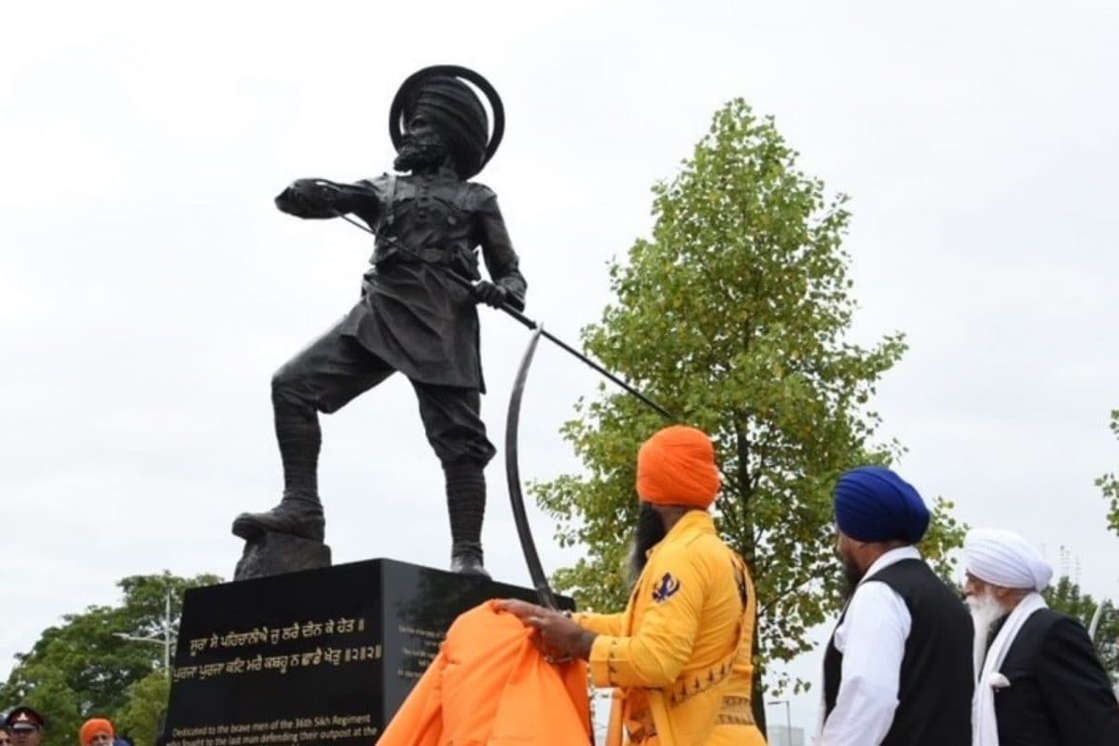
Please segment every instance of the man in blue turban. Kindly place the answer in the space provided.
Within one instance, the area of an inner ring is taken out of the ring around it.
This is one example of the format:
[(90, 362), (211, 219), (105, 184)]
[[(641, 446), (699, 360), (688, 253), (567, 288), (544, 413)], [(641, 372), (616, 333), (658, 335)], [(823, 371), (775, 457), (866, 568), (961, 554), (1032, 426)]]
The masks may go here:
[(838, 537), (836, 549), (848, 584), (848, 601), (826, 650), (824, 664), (824, 719), (817, 746), (862, 746), (869, 744), (919, 746), (971, 743), (971, 700), (974, 683), (972, 659), (972, 620), (958, 594), (934, 574), (915, 547), (928, 529), (930, 514), (916, 488), (885, 467), (864, 466), (842, 474), (833, 493)]

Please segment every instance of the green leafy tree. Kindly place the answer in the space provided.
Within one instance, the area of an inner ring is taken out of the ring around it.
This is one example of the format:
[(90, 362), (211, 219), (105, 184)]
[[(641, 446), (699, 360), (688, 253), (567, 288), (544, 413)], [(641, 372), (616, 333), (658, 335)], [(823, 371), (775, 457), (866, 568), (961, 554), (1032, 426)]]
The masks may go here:
[[(162, 638), (167, 593), (170, 589), (172, 636), (177, 631), (183, 592), (188, 588), (220, 582), (220, 577), (210, 575), (182, 578), (166, 573), (159, 575), (131, 576), (118, 581), (123, 595), (121, 604), (116, 606), (91, 606), (83, 612), (65, 615), (60, 625), (46, 629), (29, 652), (16, 655), (17, 663), (6, 682), (0, 686), (0, 711), (24, 703), (31, 704), (46, 715), (50, 723), (45, 740), (46, 746), (70, 746), (83, 719), (93, 716), (115, 717), (125, 713), (136, 726), (148, 727), (139, 721), (143, 708), (137, 698), (150, 697), (154, 691), (153, 685), (136, 686), (156, 673), (165, 680), (167, 672), (163, 671), (163, 649), (158, 645), (122, 639), (119, 635)], [(166, 705), (166, 689), (159, 707)]]
[[(716, 113), (709, 131), (672, 181), (654, 186), (653, 237), (635, 242), (625, 263), (613, 261), (608, 270), (615, 299), (581, 336), (587, 350), (684, 419), (713, 435), (725, 480), (716, 515), (723, 536), (751, 565), (759, 603), (758, 661), (786, 661), (812, 648), (807, 632), (837, 611), (840, 585), (830, 496), (836, 477), (851, 466), (890, 462), (900, 449), (896, 442), (872, 442), (880, 417), (867, 407), (880, 377), (898, 361), (906, 348), (902, 334), (894, 332), (866, 348), (847, 340), (855, 305), (842, 241), (850, 219), (844, 196), (826, 197), (822, 182), (797, 170), (796, 157), (770, 118), (758, 118), (743, 100), (734, 100)], [(633, 398), (601, 388), (598, 397), (577, 403), (577, 416), (561, 431), (583, 462), (584, 471), (532, 486), (540, 505), (558, 520), (557, 540), (564, 546), (582, 545), (587, 553), (575, 565), (556, 572), (556, 584), (588, 607), (621, 608), (629, 591), (624, 565), (638, 506), (633, 492), (635, 455), (641, 442), (666, 423)], [(951, 504), (937, 500), (935, 522), (924, 549), (948, 574), (947, 550), (961, 543), (963, 529), (945, 513)], [(756, 691), (753, 704), (761, 721), (763, 699)]]
[(1042, 594), (1049, 606), (1054, 609), (1080, 620), (1086, 627), (1090, 625), (1098, 610), (1100, 614), (1098, 626), (1095, 632), (1094, 642), (1104, 668), (1115, 682), (1119, 682), (1119, 610), (1111, 600), (1096, 600), (1091, 595), (1083, 593), (1078, 584), (1067, 576), (1062, 576)]
[[(1113, 471), (1098, 478), (1095, 483), (1102, 489), (1105, 499), (1109, 501), (1108, 527), (1119, 535), (1119, 479)], [(1113, 434), (1119, 437), (1119, 410), (1112, 410), (1110, 416), (1110, 428)]]
[(130, 685), (126, 703), (117, 710), (113, 721), (120, 732), (129, 734), (136, 744), (154, 744), (160, 733), (170, 691), (170, 680), (162, 670), (156, 670)]

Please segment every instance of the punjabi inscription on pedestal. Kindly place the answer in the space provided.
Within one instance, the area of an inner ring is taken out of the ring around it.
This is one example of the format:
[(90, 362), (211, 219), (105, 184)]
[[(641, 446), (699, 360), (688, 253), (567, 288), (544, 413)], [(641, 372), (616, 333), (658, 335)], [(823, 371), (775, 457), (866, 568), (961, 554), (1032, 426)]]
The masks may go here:
[(168, 746), (250, 746), (258, 744), (370, 744), (383, 727), (380, 690), (384, 652), (379, 614), (380, 574), (374, 563), (359, 563), (199, 589), (187, 598), (172, 679), (172, 693), (167, 726)]
[(460, 614), (487, 600), (511, 597), (533, 600), (536, 594), (527, 589), (388, 560), (369, 561), (248, 580), (187, 592), (174, 668), (167, 726), (168, 746), (254, 746), (260, 744), (317, 744), (370, 746), (438, 654), (449, 627)]

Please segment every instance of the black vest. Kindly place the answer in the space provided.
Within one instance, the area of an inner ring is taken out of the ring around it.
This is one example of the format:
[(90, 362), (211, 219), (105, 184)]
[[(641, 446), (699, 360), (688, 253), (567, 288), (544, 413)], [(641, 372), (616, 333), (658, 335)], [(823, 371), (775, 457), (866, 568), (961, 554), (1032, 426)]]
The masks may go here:
[[(883, 582), (903, 599), (912, 619), (910, 634), (907, 638), (899, 678), (898, 705), (890, 728), (881, 746), (971, 746), (971, 708), (974, 680), (972, 658), (973, 625), (969, 614), (959, 596), (945, 585), (921, 559), (905, 559), (885, 568), (863, 582)], [(825, 712), (830, 715), (835, 705), (841, 679), (843, 655), (835, 646), (833, 633), (825, 655), (824, 666)]]

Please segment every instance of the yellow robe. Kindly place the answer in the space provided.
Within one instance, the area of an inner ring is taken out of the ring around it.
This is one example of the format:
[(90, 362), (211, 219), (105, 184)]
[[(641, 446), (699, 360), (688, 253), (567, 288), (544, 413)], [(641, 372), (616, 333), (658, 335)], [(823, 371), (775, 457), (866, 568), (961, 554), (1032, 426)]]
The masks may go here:
[(585, 613), (574, 615), (580, 625), (597, 633), (590, 655), (590, 676), (597, 687), (615, 687), (615, 700), (607, 746), (619, 746), (624, 742), (653, 746), (765, 746), (765, 740), (753, 720), (750, 703), (752, 691), (752, 640), (756, 617), (756, 602), (753, 586), (743, 560), (720, 540), (709, 513), (697, 510), (685, 514), (651, 552), (624, 613), (608, 615)]

